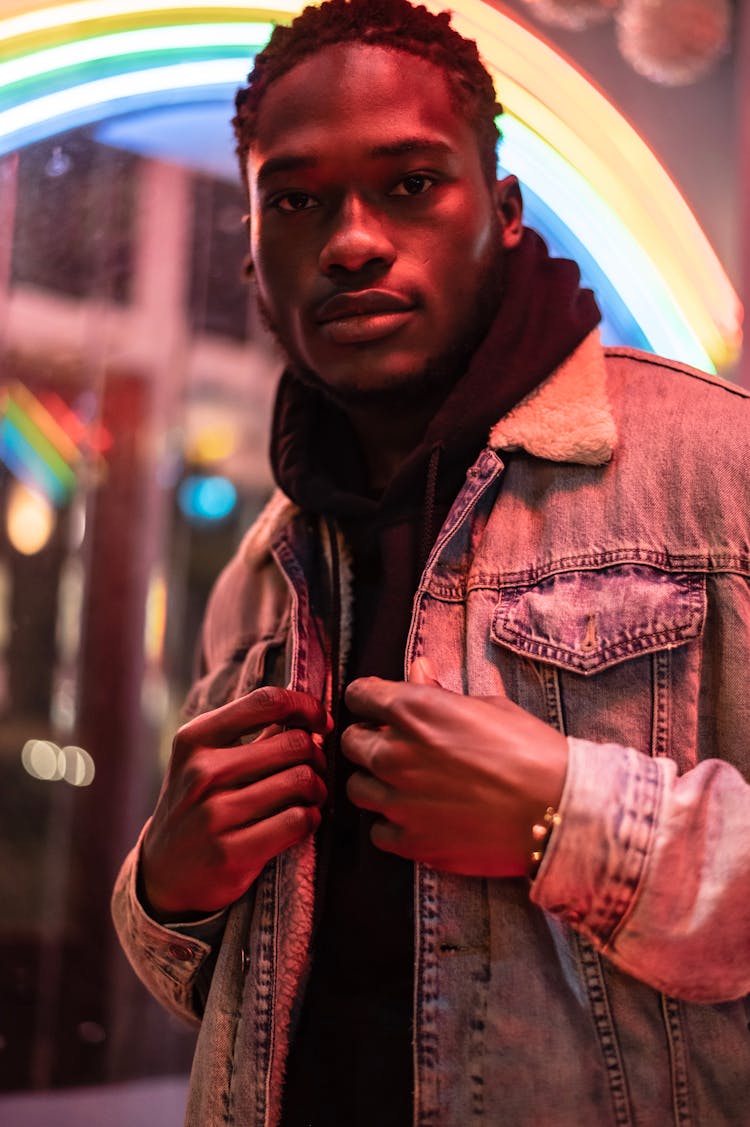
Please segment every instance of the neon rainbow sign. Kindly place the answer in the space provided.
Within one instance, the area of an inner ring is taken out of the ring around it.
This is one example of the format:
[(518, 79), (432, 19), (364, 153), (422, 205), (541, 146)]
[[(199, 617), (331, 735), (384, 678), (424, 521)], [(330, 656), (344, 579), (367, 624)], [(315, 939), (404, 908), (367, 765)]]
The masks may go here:
[[(533, 226), (535, 217), (558, 251), (580, 261), (587, 283), (594, 286), (615, 337), (709, 370), (723, 369), (737, 357), (741, 341), (742, 308), (731, 282), (684, 199), (652, 152), (612, 104), (563, 58), (511, 18), (480, 0), (457, 0), (453, 21), (458, 31), (476, 40), (504, 104), (502, 165), (520, 176)], [(0, 19), (0, 154), (61, 131), (156, 105), (219, 101), (227, 105), (249, 69), (251, 55), (264, 44), (273, 22), (288, 22), (303, 6), (295, 0), (269, 0), (269, 8), (254, 8), (235, 0), (77, 0)], [(439, 11), (441, 4), (427, 0), (428, 6)]]

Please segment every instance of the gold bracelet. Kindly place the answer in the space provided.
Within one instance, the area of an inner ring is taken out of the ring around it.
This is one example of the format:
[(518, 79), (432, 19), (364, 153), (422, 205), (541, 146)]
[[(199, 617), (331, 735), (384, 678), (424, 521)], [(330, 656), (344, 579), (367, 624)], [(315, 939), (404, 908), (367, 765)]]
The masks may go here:
[(530, 855), (530, 870), (529, 875), (532, 880), (536, 877), (550, 839), (554, 827), (560, 824), (562, 820), (561, 815), (552, 807), (547, 807), (542, 822), (532, 825), (532, 836), (536, 847)]

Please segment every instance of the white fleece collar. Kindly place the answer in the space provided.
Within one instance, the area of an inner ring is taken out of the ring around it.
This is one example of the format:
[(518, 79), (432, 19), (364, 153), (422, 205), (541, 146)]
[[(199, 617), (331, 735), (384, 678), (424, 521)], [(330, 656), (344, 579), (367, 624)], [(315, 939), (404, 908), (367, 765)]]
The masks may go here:
[(522, 449), (535, 456), (555, 461), (593, 465), (603, 465), (611, 459), (617, 438), (615, 423), (607, 397), (605, 361), (598, 330), (594, 330), (564, 362), (491, 429), (488, 444), (497, 451)]

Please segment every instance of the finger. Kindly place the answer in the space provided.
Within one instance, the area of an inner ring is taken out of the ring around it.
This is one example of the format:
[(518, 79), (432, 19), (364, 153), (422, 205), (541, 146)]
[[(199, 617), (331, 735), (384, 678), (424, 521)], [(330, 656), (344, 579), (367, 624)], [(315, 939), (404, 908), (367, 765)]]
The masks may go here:
[(364, 768), (372, 774), (378, 776), (378, 754), (384, 742), (384, 734), (382, 730), (367, 724), (359, 723), (348, 726), (341, 736), (341, 751), (350, 761)]
[(285, 731), (285, 725), (281, 724), (274, 723), (263, 725), (243, 732), (238, 741), (243, 744), (256, 743), (260, 741), (268, 739)]
[(311, 694), (270, 686), (265, 686), (195, 718), (181, 728), (178, 734), (179, 740), (184, 743), (220, 746), (230, 744), (247, 732), (274, 723), (298, 727), (325, 735), (332, 729), (332, 722), (322, 705)]
[(210, 800), (212, 808), (210, 816), (213, 832), (222, 833), (274, 816), (284, 810), (300, 806), (321, 806), (325, 803), (327, 792), (325, 785), (318, 774), (308, 764), (302, 764), (244, 787), (224, 792)]
[(224, 789), (248, 785), (296, 765), (309, 764), (323, 778), (327, 772), (325, 756), (310, 734), (300, 729), (291, 729), (284, 732), (277, 732), (274, 736), (248, 744), (235, 745), (229, 748), (206, 748), (196, 750), (186, 762), (183, 768), (186, 785), (192, 792), (194, 797)]
[(285, 809), (263, 820), (237, 830), (230, 837), (231, 848), (236, 851), (238, 865), (242, 866), (247, 874), (246, 888), (256, 879), (266, 862), (303, 840), (318, 829), (322, 817), (318, 806), (298, 806)]
[(403, 828), (383, 818), (378, 818), (373, 824), (370, 831), (370, 837), (373, 844), (382, 851), (392, 853), (408, 859), (416, 859), (408, 846), (408, 839)]
[(429, 685), (441, 687), (437, 675), (433, 662), (427, 657), (423, 655), (415, 658), (411, 665), (409, 673), (409, 684)]
[(382, 724), (392, 723), (395, 717), (395, 710), (400, 702), (403, 691), (406, 687), (404, 683), (385, 680), (377, 677), (358, 678), (349, 684), (346, 690), (345, 697), (346, 704), (351, 712), (365, 720)]
[(391, 806), (392, 792), (385, 784), (368, 773), (358, 771), (351, 775), (346, 784), (347, 795), (354, 805), (361, 809), (382, 814)]

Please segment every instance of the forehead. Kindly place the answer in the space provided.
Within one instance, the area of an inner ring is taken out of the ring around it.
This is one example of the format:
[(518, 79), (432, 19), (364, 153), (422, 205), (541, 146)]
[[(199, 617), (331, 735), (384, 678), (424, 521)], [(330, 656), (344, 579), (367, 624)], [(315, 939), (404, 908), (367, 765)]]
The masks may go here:
[(411, 53), (380, 46), (349, 43), (330, 46), (295, 66), (270, 86), (259, 107), (256, 132), (250, 154), (250, 170), (273, 153), (302, 150), (305, 155), (356, 147), (368, 150), (409, 135), (430, 137), (457, 149), (476, 147), (474, 135), (466, 120), (457, 110), (443, 69)]

